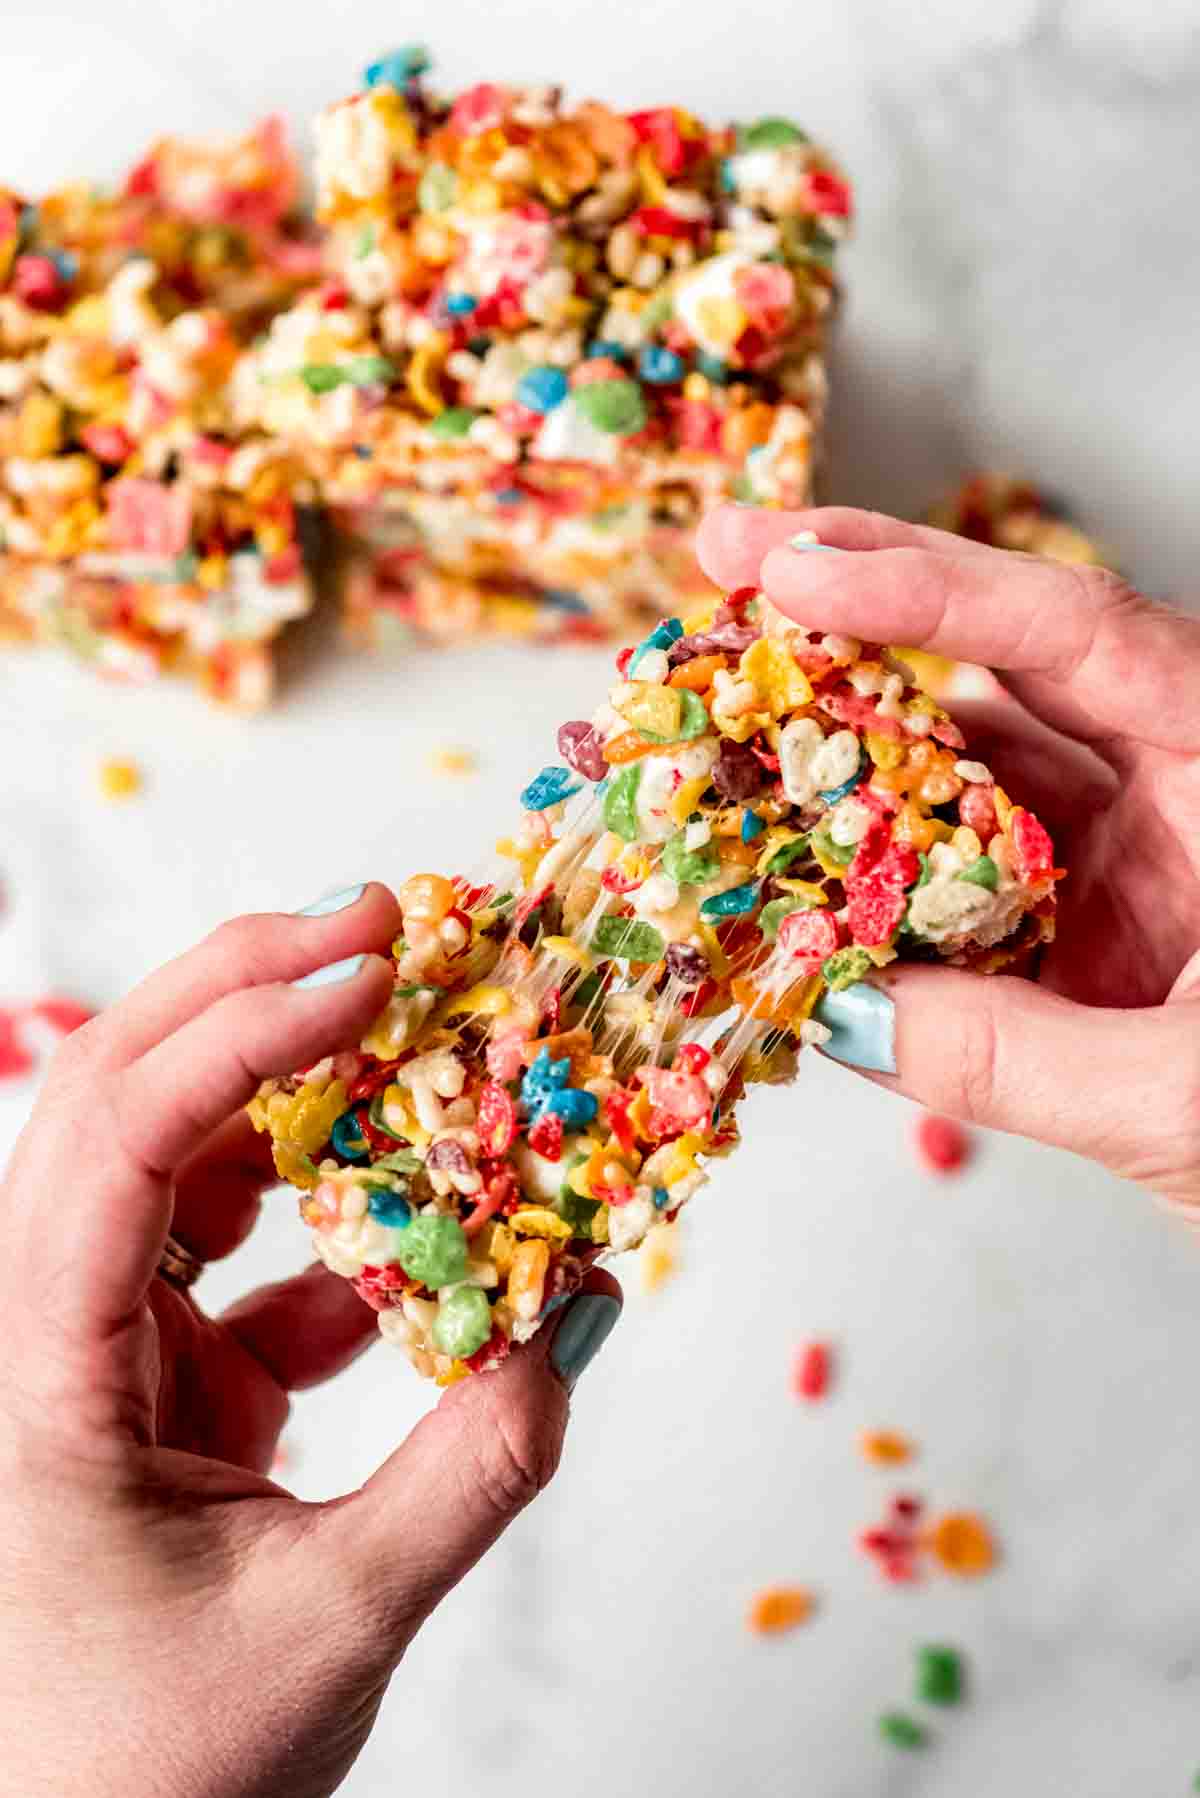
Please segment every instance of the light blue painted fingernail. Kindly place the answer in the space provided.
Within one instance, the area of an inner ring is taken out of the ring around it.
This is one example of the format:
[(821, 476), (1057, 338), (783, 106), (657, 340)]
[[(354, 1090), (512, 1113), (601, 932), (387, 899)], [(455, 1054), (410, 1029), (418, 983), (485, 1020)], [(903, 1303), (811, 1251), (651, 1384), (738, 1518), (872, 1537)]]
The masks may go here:
[(608, 1294), (583, 1293), (577, 1296), (566, 1310), (557, 1328), (550, 1354), (551, 1364), (568, 1390), (572, 1391), (578, 1379), (608, 1338), (620, 1315), (621, 1304)]
[(895, 1057), (895, 1006), (886, 993), (870, 983), (860, 982), (841, 991), (825, 993), (814, 1010), (814, 1018), (832, 1031), (832, 1038), (822, 1046), (824, 1053), (849, 1066), (892, 1074), (897, 1072)]
[(305, 917), (323, 917), (334, 914), (355, 904), (362, 896), (365, 891), (365, 883), (358, 883), (322, 898), (308, 905), (295, 915)]
[(814, 540), (804, 534), (800, 534), (788, 540), (788, 547), (794, 551), (799, 552), (821, 551), (829, 553), (850, 553), (837, 546), (825, 544)]
[(301, 989), (313, 989), (343, 983), (355, 977), (363, 966), (367, 958), (364, 952), (323, 966), (291, 983), (293, 987)]

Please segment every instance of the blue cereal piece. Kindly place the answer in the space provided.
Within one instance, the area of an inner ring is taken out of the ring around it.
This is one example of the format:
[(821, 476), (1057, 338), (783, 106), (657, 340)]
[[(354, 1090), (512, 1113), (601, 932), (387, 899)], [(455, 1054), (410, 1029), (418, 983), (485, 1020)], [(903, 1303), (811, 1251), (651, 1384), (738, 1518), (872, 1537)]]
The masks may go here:
[(468, 293), (456, 292), (445, 296), (444, 304), (446, 312), (452, 316), (467, 316), (476, 309), (478, 302), (474, 296)]
[(669, 650), (673, 644), (684, 635), (682, 621), (673, 617), (664, 620), (657, 625), (648, 636), (639, 643), (627, 666), (626, 679), (634, 678), (639, 661), (644, 654), (655, 649)]
[(700, 917), (706, 921), (713, 921), (746, 914), (752, 910), (757, 902), (759, 890), (759, 882), (752, 882), (723, 891), (704, 900), (700, 908)]
[(386, 84), (400, 90), (431, 67), (431, 58), (426, 48), (418, 45), (408, 45), (387, 53), (368, 66), (364, 73), (364, 84), (370, 88)]
[(628, 353), (625, 346), (613, 340), (595, 339), (585, 352), (586, 359), (593, 359), (604, 358), (623, 363), (627, 358)]
[(743, 812), (741, 820), (740, 834), (742, 842), (747, 844), (755, 840), (766, 828), (764, 821), (750, 808), (746, 808)]
[(335, 1122), (330, 1133), (330, 1143), (337, 1154), (351, 1163), (360, 1163), (366, 1161), (369, 1155), (369, 1145), (363, 1132), (356, 1111), (352, 1109), (343, 1113)]
[(543, 1110), (559, 1117), (567, 1129), (583, 1129), (593, 1122), (598, 1112), (598, 1101), (595, 1095), (583, 1089), (565, 1087), (553, 1092)]
[(520, 793), (520, 803), (525, 810), (539, 812), (564, 801), (582, 790), (582, 782), (574, 780), (570, 771), (563, 767), (551, 765), (542, 769)]
[(656, 1186), (653, 1190), (652, 1197), (655, 1210), (664, 1210), (670, 1202), (670, 1194), (668, 1188), (661, 1186)]
[(638, 373), (643, 380), (653, 385), (667, 385), (681, 381), (686, 371), (684, 360), (674, 351), (659, 345), (647, 345), (641, 351), (638, 358)]
[(516, 390), (517, 402), (529, 410), (541, 414), (549, 413), (566, 399), (569, 388), (567, 376), (562, 369), (549, 365), (542, 365), (527, 371), (518, 382)]
[(412, 1216), (412, 1205), (400, 1193), (384, 1187), (374, 1186), (368, 1188), (368, 1213), (377, 1222), (388, 1227), (402, 1228), (408, 1225)]
[(569, 1056), (556, 1061), (552, 1060), (548, 1049), (543, 1047), (522, 1078), (521, 1087), (521, 1101), (531, 1118), (539, 1117), (556, 1094), (566, 1088), (570, 1075), (571, 1065)]

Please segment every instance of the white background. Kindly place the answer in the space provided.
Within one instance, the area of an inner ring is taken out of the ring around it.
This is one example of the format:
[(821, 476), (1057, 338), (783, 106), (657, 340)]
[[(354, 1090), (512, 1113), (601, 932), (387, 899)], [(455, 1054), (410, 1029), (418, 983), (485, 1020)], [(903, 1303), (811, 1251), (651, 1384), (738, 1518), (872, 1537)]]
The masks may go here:
[[(908, 1109), (812, 1057), (793, 1092), (759, 1094), (746, 1109), (748, 1145), (686, 1219), (686, 1272), (658, 1298), (632, 1297), (620, 1330), (581, 1387), (564, 1465), (554, 1488), (424, 1631), (347, 1791), (382, 1798), (419, 1777), (423, 1792), (510, 1798), (529, 1793), (965, 1798), (1182, 1794), (1199, 1760), (1199, 1262), (1193, 1242), (1138, 1194), (1070, 1159), (995, 1138), (959, 1184), (936, 1184), (912, 1160)], [(788, 111), (836, 147), (858, 183), (861, 212), (837, 359), (831, 495), (911, 512), (972, 463), (1006, 463), (1053, 484), (1150, 589), (1184, 593), (1196, 559), (1199, 50), (1190, 6), (1129, 0), (905, 6), (858, 0), (792, 6), (525, 2), (490, 12), (453, 0), (422, 17), (373, 0), (350, 9), (189, 0), (155, 10), (128, 0), (51, 0), (6, 21), (0, 171), (24, 187), (119, 169), (158, 129), (225, 130), (276, 104), (302, 122), (398, 39), (430, 39), (447, 86), (483, 77), (554, 79), (627, 105), (674, 101), (718, 117)], [(606, 657), (493, 649), (374, 665), (336, 649), (320, 623), (293, 650), (283, 704), (258, 722), (221, 717), (178, 689), (119, 694), (44, 656), (0, 660), (0, 1002), (57, 990), (103, 1002), (231, 911), (296, 906), (348, 880), (476, 861), (530, 771), (550, 757), (554, 724), (594, 704)], [(1002, 1537), (1005, 1566), (985, 1583), (886, 1590), (852, 1547), (895, 1483), (857, 1460), (856, 1431), (881, 1425), (913, 1433), (923, 1450), (906, 1483), (940, 1506), (979, 1506)], [(335, 1492), (364, 1476), (427, 1402), (402, 1361), (378, 1349), (340, 1383), (296, 1405), (288, 1478), (306, 1496)], [(873, 1739), (875, 1714), (908, 1699), (912, 1644), (942, 1637), (968, 1650), (974, 1694), (925, 1755), (905, 1758)], [(305, 1258), (303, 1235), (283, 1200), (249, 1249), (207, 1279), (213, 1302)], [(742, 1615), (755, 1589), (779, 1579), (812, 1584), (822, 1604), (809, 1629), (771, 1644), (747, 1636)], [(808, 1333), (830, 1333), (843, 1351), (837, 1399), (802, 1414), (786, 1391), (790, 1347)], [(145, 798), (119, 809), (97, 798), (96, 765), (108, 753), (130, 754), (148, 773)], [(476, 748), (482, 771), (459, 784), (429, 774), (428, 753), (451, 742)], [(30, 1091), (0, 1087), (0, 1132), (16, 1130)]]

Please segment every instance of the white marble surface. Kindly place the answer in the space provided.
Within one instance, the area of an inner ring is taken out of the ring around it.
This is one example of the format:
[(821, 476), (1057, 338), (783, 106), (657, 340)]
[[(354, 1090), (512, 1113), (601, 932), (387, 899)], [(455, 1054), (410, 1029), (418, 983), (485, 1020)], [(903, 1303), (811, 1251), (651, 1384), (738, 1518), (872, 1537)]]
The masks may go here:
[[(853, 1798), (1182, 1794), (1199, 1760), (1200, 1423), (1191, 1374), (1200, 1356), (1200, 1255), (1137, 1194), (1069, 1159), (996, 1138), (959, 1185), (935, 1185), (910, 1158), (905, 1108), (813, 1058), (796, 1090), (752, 1101), (747, 1146), (685, 1222), (686, 1274), (655, 1300), (632, 1295), (623, 1325), (583, 1384), (561, 1477), (419, 1639), (347, 1791), (382, 1798), (418, 1772), (424, 1793), (625, 1795)], [(895, 7), (876, 0), (814, 0), (786, 15), (768, 0), (719, 9), (678, 0), (588, 8), (525, 0), (493, 12), (445, 0), (433, 20), (364, 0), (352, 11), (216, 0), (152, 10), (131, 0), (47, 0), (6, 19), (0, 169), (25, 185), (119, 167), (156, 128), (220, 129), (281, 101), (301, 120), (399, 37), (435, 39), (444, 77), (556, 77), (635, 105), (670, 97), (708, 112), (792, 111), (837, 145), (860, 186), (861, 219), (839, 356), (831, 492), (897, 510), (913, 509), (970, 462), (1009, 462), (1053, 482), (1156, 591), (1186, 587), (1200, 543), (1195, 503), (1200, 221), (1194, 202), (1200, 49), (1187, 0)], [(220, 718), (174, 689), (116, 697), (50, 658), (0, 661), (0, 867), (11, 901), (0, 927), (0, 1000), (56, 988), (104, 1001), (233, 909), (299, 904), (345, 879), (452, 863), (458, 839), (483, 845), (561, 717), (590, 703), (604, 658), (580, 651), (548, 660), (511, 650), (472, 652), (461, 671), (430, 655), (399, 671), (340, 654), (319, 676), (304, 655), (281, 710), (259, 723)], [(857, 1461), (856, 1430), (884, 1425), (912, 1432), (923, 1446), (909, 1483), (939, 1505), (980, 1506), (996, 1521), (1006, 1561), (986, 1583), (885, 1590), (851, 1546), (893, 1483)], [(296, 1490), (328, 1494), (365, 1475), (426, 1402), (402, 1364), (380, 1349), (335, 1386), (298, 1403), (292, 1433)], [(925, 1755), (902, 1758), (872, 1738), (874, 1715), (908, 1698), (911, 1645), (937, 1637), (968, 1650), (975, 1692)], [(781, 1578), (814, 1584), (823, 1604), (810, 1629), (768, 1645), (745, 1635), (741, 1615), (755, 1588)], [(283, 1205), (237, 1260), (207, 1277), (214, 1302), (305, 1256), (302, 1234)], [(835, 1337), (845, 1366), (835, 1401), (801, 1414), (785, 1388), (790, 1344), (812, 1331)], [(118, 811), (95, 797), (95, 765), (104, 753), (132, 754), (150, 776), (145, 799)], [(427, 777), (426, 749), (451, 739), (479, 748), (482, 773), (452, 788)], [(343, 799), (339, 760), (349, 750), (381, 789), (370, 813)], [(0, 1087), (0, 1135), (16, 1129), (29, 1093)]]

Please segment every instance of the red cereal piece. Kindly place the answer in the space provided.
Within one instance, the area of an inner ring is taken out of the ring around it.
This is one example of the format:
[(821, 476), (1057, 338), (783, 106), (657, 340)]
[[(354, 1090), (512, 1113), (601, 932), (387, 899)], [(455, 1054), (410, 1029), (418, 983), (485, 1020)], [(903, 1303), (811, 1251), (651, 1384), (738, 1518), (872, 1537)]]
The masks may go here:
[(1010, 828), (1014, 857), (1014, 866), (1019, 878), (1029, 881), (1047, 877), (1053, 872), (1054, 860), (1053, 844), (1049, 834), (1033, 814), (1023, 808), (1015, 807), (1011, 815)]
[(510, 1168), (502, 1168), (486, 1181), (482, 1195), (463, 1223), (463, 1232), (468, 1239), (477, 1234), (490, 1219), (512, 1205), (513, 1200), (519, 1198), (519, 1190), (515, 1176)]
[(0, 1011), (0, 1078), (20, 1078), (33, 1071), (34, 1061), (19, 1037), (17, 1015), (8, 1011)]
[(838, 926), (835, 918), (827, 909), (792, 912), (783, 918), (778, 927), (777, 942), (799, 972), (815, 973), (838, 946)]
[(793, 1359), (792, 1388), (795, 1396), (811, 1402), (827, 1397), (832, 1377), (833, 1361), (831, 1347), (825, 1341), (814, 1340), (798, 1348)]
[(513, 1101), (505, 1089), (494, 1082), (488, 1082), (480, 1089), (477, 1122), (482, 1151), (488, 1158), (498, 1159), (506, 1153), (517, 1133), (517, 1115)]
[(564, 1128), (562, 1119), (555, 1114), (546, 1111), (530, 1128), (527, 1139), (530, 1148), (548, 1160), (555, 1162), (561, 1159), (563, 1147)]
[(47, 998), (36, 1002), (30, 1008), (30, 1013), (64, 1035), (72, 1033), (95, 1016), (96, 1012), (80, 1003), (69, 999)]
[(872, 874), (849, 885), (847, 889), (847, 922), (854, 942), (865, 947), (874, 947), (886, 944), (903, 919), (907, 903), (905, 891), (885, 878)]
[(690, 1042), (683, 1045), (678, 1051), (675, 1057), (675, 1065), (677, 1069), (692, 1074), (700, 1074), (711, 1061), (711, 1053), (699, 1043)]
[(960, 1171), (970, 1158), (972, 1147), (971, 1139), (962, 1125), (953, 1119), (925, 1112), (918, 1121), (915, 1133), (916, 1145), (920, 1159), (929, 1170), (941, 1174), (951, 1174)]
[(809, 173), (807, 183), (809, 201), (816, 213), (827, 216), (849, 217), (852, 209), (851, 190), (846, 182), (825, 171), (815, 170)]
[(975, 831), (985, 848), (999, 827), (994, 802), (994, 788), (988, 783), (971, 783), (964, 790), (959, 801), (959, 816), (962, 823)]

